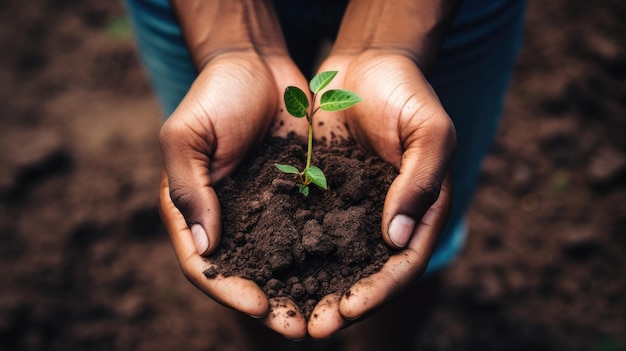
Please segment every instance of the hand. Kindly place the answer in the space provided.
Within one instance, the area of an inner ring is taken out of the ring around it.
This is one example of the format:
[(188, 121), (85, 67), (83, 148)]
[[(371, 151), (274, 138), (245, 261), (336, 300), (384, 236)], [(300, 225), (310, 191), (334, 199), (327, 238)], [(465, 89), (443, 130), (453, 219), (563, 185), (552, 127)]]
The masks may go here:
[[(159, 209), (185, 276), (204, 293), (226, 306), (263, 320), (269, 327), (291, 339), (298, 339), (306, 336), (306, 323), (301, 315), (289, 318), (289, 323), (284, 322), (290, 307), (271, 307), (280, 304), (269, 300), (258, 286), (252, 281), (236, 277), (208, 279), (202, 273), (211, 265), (209, 256), (219, 245), (221, 234), (220, 206), (213, 186), (235, 169), (251, 146), (262, 139), (272, 124), (272, 133), (279, 135), (294, 131), (304, 135), (307, 129), (306, 121), (297, 120), (286, 115), (279, 107), (284, 87), (288, 84), (306, 86), (306, 81), (291, 60), (285, 56), (273, 56), (261, 57), (255, 51), (241, 50), (221, 54), (207, 63), (179, 106), (161, 129), (160, 136), (165, 167), (162, 177), (159, 200)], [(293, 310), (299, 310), (290, 301)]]
[(456, 146), (456, 136), (453, 124), (415, 62), (403, 52), (391, 50), (376, 50), (370, 49), (357, 54), (333, 54), (325, 61), (319, 71), (336, 70), (340, 71), (332, 84), (356, 92), (364, 101), (341, 113), (325, 114), (320, 113), (318, 117), (324, 126), (331, 126), (337, 135), (337, 128), (342, 128), (358, 141), (361, 145), (374, 151), (387, 162), (399, 169), (399, 174), (389, 188), (382, 213), (382, 230), (383, 238), (387, 244), (402, 251), (391, 257), (379, 272), (356, 283), (350, 290), (350, 296), (327, 295), (316, 307), (308, 324), (308, 333), (315, 338), (326, 338), (346, 325), (348, 321), (357, 319), (379, 307), (420, 275), (425, 269), (439, 233), (443, 230), (451, 207), (451, 187), (449, 168)]

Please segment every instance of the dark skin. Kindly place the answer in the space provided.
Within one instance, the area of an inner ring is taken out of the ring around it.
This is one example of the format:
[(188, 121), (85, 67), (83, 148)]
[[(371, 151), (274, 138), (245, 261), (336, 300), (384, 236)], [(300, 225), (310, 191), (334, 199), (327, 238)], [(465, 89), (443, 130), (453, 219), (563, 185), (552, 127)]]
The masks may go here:
[(186, 40), (199, 74), (183, 101), (162, 128), (160, 135), (165, 166), (159, 199), (161, 215), (170, 236), (182, 269), (188, 279), (209, 296), (226, 306), (258, 318), (270, 328), (290, 339), (300, 339), (308, 335), (320, 339), (328, 337), (347, 325), (379, 308), (417, 279), (425, 269), (439, 233), (443, 230), (450, 209), (451, 199), (449, 169), (456, 145), (454, 126), (424, 76), (434, 62), (436, 50), (455, 9), (455, 1), (412, 1), (354, 0), (349, 4), (332, 52), (318, 70), (339, 70), (332, 86), (352, 90), (363, 98), (363, 102), (345, 111), (329, 114), (321, 112), (317, 116), (323, 127), (316, 126), (315, 136), (326, 136), (330, 129), (343, 131), (343, 136), (355, 138), (361, 145), (374, 151), (400, 171), (388, 190), (381, 222), (383, 238), (389, 246), (403, 250), (391, 258), (379, 272), (358, 282), (351, 288), (349, 297), (329, 295), (318, 304), (308, 322), (299, 314), (290, 317), (286, 311), (298, 309), (292, 301), (284, 307), (269, 299), (254, 282), (237, 277), (206, 279), (202, 273), (210, 264), (210, 255), (218, 247), (221, 235), (220, 207), (213, 186), (236, 168), (251, 147), (269, 133), (282, 136), (291, 131), (305, 136), (308, 123), (303, 119), (292, 119), (279, 105), (284, 88), (290, 84), (306, 89), (308, 83), (289, 56), (270, 2), (247, 0), (210, 1), (174, 1)]

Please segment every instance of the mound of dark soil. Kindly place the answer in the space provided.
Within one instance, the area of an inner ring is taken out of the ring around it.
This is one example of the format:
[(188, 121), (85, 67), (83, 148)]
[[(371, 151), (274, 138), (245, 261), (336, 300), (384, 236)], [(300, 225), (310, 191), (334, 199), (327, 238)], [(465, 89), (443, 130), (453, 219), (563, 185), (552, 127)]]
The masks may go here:
[(379, 270), (392, 252), (382, 239), (380, 227), (382, 208), (388, 187), (397, 173), (390, 165), (358, 148), (354, 142), (345, 140), (334, 142), (331, 146), (316, 145), (313, 162), (324, 171), (328, 180), (328, 191), (312, 186), (308, 197), (301, 195), (296, 185), (297, 176), (280, 173), (273, 163), (291, 164), (302, 170), (307, 146), (293, 134), (288, 139), (270, 138), (240, 166), (236, 174), (222, 182), (216, 190), (221, 201), (224, 232), (220, 248), (212, 257), (217, 267), (204, 272), (208, 278), (218, 274), (241, 276), (255, 281), (271, 297), (289, 297), (297, 304), (307, 320), (318, 301), (325, 295), (336, 292), (343, 293), (358, 280)]

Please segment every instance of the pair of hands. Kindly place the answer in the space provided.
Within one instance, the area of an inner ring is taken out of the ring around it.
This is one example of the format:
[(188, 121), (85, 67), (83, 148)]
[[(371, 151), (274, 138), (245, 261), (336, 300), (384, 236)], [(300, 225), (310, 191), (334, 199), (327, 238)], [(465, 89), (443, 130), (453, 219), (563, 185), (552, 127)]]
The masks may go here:
[(290, 339), (301, 339), (308, 334), (316, 339), (326, 338), (353, 321), (378, 308), (420, 275), (426, 267), (439, 233), (443, 230), (451, 205), (449, 166), (456, 146), (456, 136), (452, 123), (415, 62), (401, 52), (390, 50), (369, 50), (354, 54), (331, 54), (321, 66), (320, 71), (333, 70), (340, 71), (331, 85), (356, 92), (364, 101), (347, 110), (330, 114), (318, 113), (316, 119), (324, 122), (322, 128), (315, 124), (317, 138), (330, 132), (354, 138), (364, 147), (372, 150), (400, 171), (388, 190), (382, 216), (382, 234), (386, 244), (402, 250), (391, 258), (378, 273), (357, 282), (351, 289), (350, 299), (336, 295), (328, 295), (319, 303), (308, 322), (301, 315), (291, 316), (286, 311), (298, 309), (292, 302), (287, 307), (269, 299), (254, 282), (236, 277), (206, 278), (202, 273), (210, 264), (210, 255), (219, 245), (221, 234), (220, 205), (213, 186), (233, 171), (251, 148), (268, 133), (283, 136), (292, 131), (305, 136), (307, 121), (290, 117), (281, 105), (283, 91), (288, 84), (306, 88), (307, 81), (287, 55), (262, 56), (252, 50), (225, 52), (215, 57), (205, 65), (183, 101), (162, 128), (160, 136), (165, 165), (160, 188), (159, 209), (185, 276), (202, 291), (222, 304), (262, 320), (267, 326)]

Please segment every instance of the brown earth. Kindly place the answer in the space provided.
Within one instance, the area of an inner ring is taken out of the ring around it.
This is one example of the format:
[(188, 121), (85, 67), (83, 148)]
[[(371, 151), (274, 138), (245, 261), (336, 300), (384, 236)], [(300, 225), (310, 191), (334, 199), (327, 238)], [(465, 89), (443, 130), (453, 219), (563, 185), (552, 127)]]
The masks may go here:
[(329, 145), (314, 145), (314, 165), (323, 170), (328, 182), (327, 191), (311, 185), (309, 195), (305, 197), (299, 192), (297, 175), (283, 174), (275, 167), (275, 163), (292, 165), (302, 170), (307, 157), (306, 141), (292, 134), (287, 138), (268, 138), (239, 166), (239, 170), (220, 184), (216, 190), (221, 203), (224, 232), (220, 247), (210, 259), (215, 266), (204, 272), (208, 279), (220, 274), (227, 276), (236, 275), (255, 281), (270, 298), (289, 298), (295, 302), (306, 319), (310, 317), (312, 310), (324, 296), (334, 293), (345, 293), (357, 281), (378, 271), (393, 252), (383, 241), (380, 228), (382, 210), (387, 189), (398, 172), (376, 156), (363, 152), (355, 142), (338, 138)]
[[(118, 20), (124, 13), (118, 2), (46, 0), (24, 1), (9, 0), (0, 2), (0, 122), (0, 275), (0, 350), (239, 350), (246, 339), (232, 314), (204, 296), (183, 278), (155, 209), (160, 163), (157, 135), (160, 123), (159, 111), (135, 55), (132, 41)], [(548, 2), (531, 1), (525, 43), (510, 92), (498, 138), (484, 166), (480, 187), (470, 213), (470, 237), (460, 259), (441, 277), (441, 288), (418, 342), (422, 350), (626, 350), (626, 86), (626, 5), (620, 0), (598, 2), (557, 0)]]

